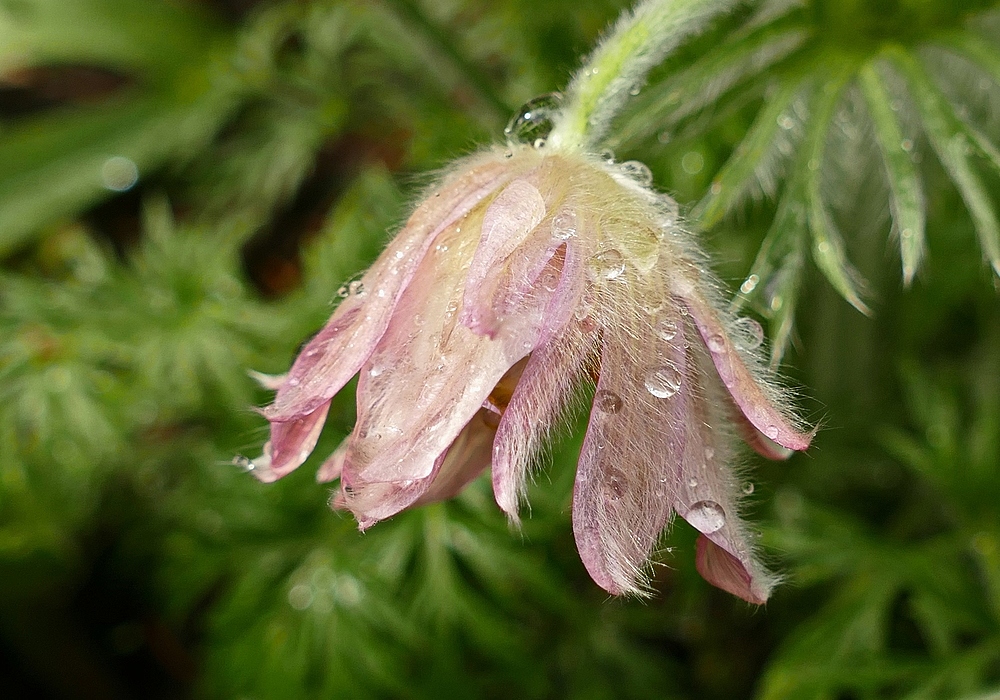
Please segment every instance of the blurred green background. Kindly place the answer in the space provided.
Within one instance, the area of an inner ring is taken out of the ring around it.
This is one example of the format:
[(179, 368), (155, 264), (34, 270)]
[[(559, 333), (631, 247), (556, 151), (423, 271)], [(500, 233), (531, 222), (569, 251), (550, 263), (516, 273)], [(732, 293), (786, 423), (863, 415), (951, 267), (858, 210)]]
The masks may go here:
[(707, 585), (694, 571), (693, 530), (679, 521), (662, 541), (650, 600), (612, 600), (590, 581), (577, 558), (568, 517), (579, 430), (564, 438), (532, 488), (523, 531), (510, 531), (482, 478), (454, 501), (406, 512), (359, 535), (351, 518), (327, 509), (328, 489), (314, 484), (314, 468), (353, 424), (352, 392), (337, 397), (315, 458), (287, 479), (265, 487), (239, 468), (235, 455), (258, 455), (267, 425), (252, 409), (270, 400), (245, 371), (282, 372), (339, 299), (338, 289), (372, 261), (435, 168), (503, 136), (503, 126), (525, 100), (559, 89), (623, 4), (601, 0), (0, 0), (0, 698), (823, 698), (1000, 698), (1000, 286), (990, 263), (1000, 272), (1000, 10), (988, 0), (777, 0), (747, 3), (674, 54), (637, 93), (606, 143), (618, 159), (641, 158), (698, 228), (733, 294), (743, 285), (749, 311), (769, 323), (773, 353), (802, 395), (803, 413), (823, 426), (809, 452), (782, 464), (745, 457), (747, 511), (771, 565), (787, 577), (767, 606), (757, 609)]

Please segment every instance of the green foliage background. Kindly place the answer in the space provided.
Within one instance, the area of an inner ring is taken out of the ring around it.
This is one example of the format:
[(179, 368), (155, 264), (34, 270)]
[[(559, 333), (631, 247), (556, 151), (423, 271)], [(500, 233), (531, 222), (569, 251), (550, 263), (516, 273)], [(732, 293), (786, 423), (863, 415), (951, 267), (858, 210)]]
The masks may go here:
[[(621, 5), (605, 0), (284, 0), (0, 0), (0, 696), (7, 698), (544, 698), (986, 698), (1000, 693), (1000, 305), (996, 269), (1000, 272), (1000, 10), (989, 0), (779, 0), (747, 4), (674, 54), (637, 93), (606, 143), (620, 159), (640, 158), (698, 227), (738, 300), (770, 323), (773, 355), (803, 391), (805, 411), (823, 426), (811, 451), (779, 465), (747, 459), (751, 512), (767, 553), (788, 578), (765, 608), (755, 609), (705, 584), (693, 570), (693, 533), (681, 522), (665, 537), (651, 601), (608, 600), (579, 565), (569, 525), (569, 501), (579, 430), (554, 448), (550, 466), (530, 492), (531, 512), (521, 532), (511, 532), (482, 479), (454, 501), (406, 512), (360, 536), (350, 518), (328, 511), (326, 490), (312, 481), (316, 458), (276, 485), (261, 485), (233, 464), (233, 455), (258, 453), (266, 424), (252, 409), (269, 401), (245, 371), (281, 372), (337, 301), (337, 289), (372, 260), (434, 168), (499, 137), (519, 103), (560, 88)], [(353, 396), (337, 397), (317, 455), (328, 453), (353, 424)], [(107, 168), (132, 161), (140, 179), (128, 189), (129, 176)]]

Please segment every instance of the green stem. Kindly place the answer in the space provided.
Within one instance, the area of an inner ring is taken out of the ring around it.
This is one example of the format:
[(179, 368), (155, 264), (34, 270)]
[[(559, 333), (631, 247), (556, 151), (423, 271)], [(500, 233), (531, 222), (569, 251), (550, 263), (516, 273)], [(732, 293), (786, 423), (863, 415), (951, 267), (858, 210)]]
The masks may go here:
[(660, 63), (685, 39), (700, 32), (711, 20), (735, 6), (740, 0), (643, 0), (631, 11), (624, 14), (600, 43), (587, 62), (574, 77), (567, 90), (567, 100), (548, 139), (550, 146), (591, 150), (608, 129), (611, 121), (624, 106), (634, 88), (641, 84), (649, 70)]

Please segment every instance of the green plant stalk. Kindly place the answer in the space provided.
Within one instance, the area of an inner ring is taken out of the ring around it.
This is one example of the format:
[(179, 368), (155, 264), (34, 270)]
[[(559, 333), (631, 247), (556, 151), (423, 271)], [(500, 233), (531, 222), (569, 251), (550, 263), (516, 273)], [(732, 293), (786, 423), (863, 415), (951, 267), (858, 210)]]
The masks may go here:
[(709, 22), (736, 6), (740, 0), (645, 0), (623, 15), (601, 42), (572, 80), (567, 90), (567, 100), (557, 119), (549, 139), (549, 146), (592, 150), (608, 130), (610, 123), (629, 99), (633, 90), (641, 85), (650, 69), (662, 62), (685, 39), (702, 31)]

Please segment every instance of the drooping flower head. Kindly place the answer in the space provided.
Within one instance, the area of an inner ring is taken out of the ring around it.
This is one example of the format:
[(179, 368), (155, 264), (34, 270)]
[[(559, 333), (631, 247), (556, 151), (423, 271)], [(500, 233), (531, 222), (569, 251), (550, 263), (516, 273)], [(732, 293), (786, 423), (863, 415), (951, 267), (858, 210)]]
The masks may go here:
[(737, 510), (738, 486), (729, 467), (734, 432), (772, 459), (806, 448), (811, 437), (797, 425), (782, 391), (769, 381), (753, 353), (754, 338), (723, 310), (715, 282), (696, 246), (678, 223), (674, 202), (648, 188), (648, 171), (637, 162), (617, 165), (570, 150), (514, 146), (477, 155), (460, 162), (416, 209), (405, 226), (361, 280), (364, 289), (344, 300), (324, 327), (303, 349), (288, 374), (273, 381), (277, 397), (265, 411), (272, 433), (255, 473), (267, 482), (301, 466), (315, 446), (333, 396), (357, 373), (357, 422), (351, 434), (319, 469), (320, 481), (341, 480), (334, 504), (352, 511), (363, 529), (410, 506), (451, 497), (489, 467), (497, 504), (515, 521), (533, 459), (582, 388), (593, 387), (590, 419), (580, 455), (573, 496), (573, 524), (578, 550), (593, 580), (612, 594), (640, 591), (650, 554), (673, 512), (699, 530), (697, 569), (711, 583), (753, 603), (765, 602), (774, 579), (756, 562)]

